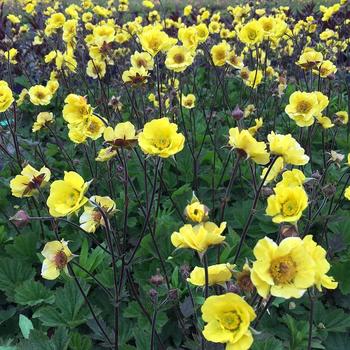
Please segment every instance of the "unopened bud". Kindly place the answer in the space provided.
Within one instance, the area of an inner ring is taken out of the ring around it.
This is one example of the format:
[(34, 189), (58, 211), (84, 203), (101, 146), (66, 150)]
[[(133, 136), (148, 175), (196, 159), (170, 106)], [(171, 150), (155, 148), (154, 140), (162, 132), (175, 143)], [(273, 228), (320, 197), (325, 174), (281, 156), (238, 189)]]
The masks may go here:
[(168, 292), (169, 299), (175, 301), (178, 299), (178, 293), (177, 289), (170, 289)]
[(16, 227), (21, 228), (25, 226), (29, 223), (30, 219), (30, 218), (27, 213), (23, 210), (19, 210), (15, 215), (9, 218), (9, 221), (13, 223)]
[(333, 196), (336, 191), (336, 189), (335, 185), (331, 184), (329, 184), (325, 186), (322, 189), (322, 191), (327, 198), (329, 198)]
[(151, 277), (149, 281), (150, 281), (150, 283), (156, 286), (159, 286), (164, 283), (164, 278), (158, 271), (157, 274), (152, 276)]
[(296, 237), (299, 235), (298, 230), (296, 226), (292, 225), (285, 224), (280, 227), (280, 233), (283, 238), (292, 237)]
[(234, 109), (232, 113), (232, 117), (236, 120), (237, 120), (237, 121), (242, 119), (244, 115), (244, 112), (240, 109), (238, 105), (236, 105), (236, 107)]

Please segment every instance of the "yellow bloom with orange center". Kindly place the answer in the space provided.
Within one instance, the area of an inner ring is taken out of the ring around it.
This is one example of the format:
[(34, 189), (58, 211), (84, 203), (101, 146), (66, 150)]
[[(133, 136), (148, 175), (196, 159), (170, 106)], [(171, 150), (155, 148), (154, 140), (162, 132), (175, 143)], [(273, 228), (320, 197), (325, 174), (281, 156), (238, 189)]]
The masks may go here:
[(152, 56), (147, 52), (140, 52), (136, 51), (130, 58), (132, 67), (139, 68), (144, 67), (146, 71), (147, 70), (152, 70), (154, 66), (154, 60)]
[(195, 106), (196, 99), (195, 95), (191, 94), (187, 94), (189, 95), (182, 95), (181, 104), (184, 108), (191, 109), (193, 109)]
[(177, 248), (190, 248), (195, 250), (201, 253), (205, 252), (210, 246), (215, 245), (221, 244), (225, 240), (225, 236), (221, 236), (226, 227), (226, 222), (221, 223), (219, 227), (213, 222), (204, 222), (194, 226), (187, 224), (180, 228), (179, 232), (174, 232), (171, 236), (171, 241), (173, 245)]
[(98, 60), (92, 61), (94, 60), (89, 60), (88, 63), (86, 70), (86, 74), (90, 77), (94, 79), (101, 79), (105, 76), (106, 72), (106, 63), (103, 61)]
[(114, 129), (111, 127), (107, 127), (104, 132), (103, 136), (106, 143), (115, 147), (129, 147), (133, 145), (137, 142), (138, 136), (136, 135), (136, 131), (134, 125), (129, 122), (123, 122), (117, 124)]
[(299, 237), (289, 237), (285, 239), (278, 245), (268, 237), (259, 240), (253, 251), (256, 261), (253, 262), (253, 266), (251, 270), (251, 279), (256, 288), (259, 295), (265, 298), (270, 294), (277, 297), (288, 299), (293, 297), (300, 298), (305, 292), (305, 291), (315, 283), (315, 264), (314, 260), (310, 255), (303, 242)]
[(225, 350), (248, 350), (251, 346), (253, 342), (253, 338), (250, 329), (249, 331), (250, 323), (257, 317), (253, 309), (243, 298), (236, 294), (232, 293), (228, 293), (217, 296), (211, 296), (207, 298), (201, 308), (203, 320), (206, 324), (203, 331), (203, 336), (209, 341), (217, 343), (226, 343)]
[(174, 46), (169, 50), (168, 50), (165, 62), (165, 66), (170, 70), (177, 72), (182, 72), (186, 70), (190, 65), (192, 65), (194, 59), (193, 54), (193, 53), (184, 46)]
[(44, 279), (51, 280), (58, 278), (62, 270), (68, 274), (67, 264), (74, 258), (74, 256), (68, 247), (68, 242), (63, 240), (59, 241), (54, 241), (46, 243), (41, 253), (45, 258), (43, 262), (41, 271), (41, 275)]
[(225, 41), (213, 46), (210, 51), (213, 63), (216, 66), (224, 66), (229, 57), (230, 51), (230, 45)]

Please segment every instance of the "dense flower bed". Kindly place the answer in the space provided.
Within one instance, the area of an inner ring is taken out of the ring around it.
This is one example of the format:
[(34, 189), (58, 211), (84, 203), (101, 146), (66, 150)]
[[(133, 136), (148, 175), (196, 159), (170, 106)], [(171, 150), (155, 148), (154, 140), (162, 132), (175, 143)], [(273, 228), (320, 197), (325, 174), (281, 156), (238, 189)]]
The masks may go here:
[(189, 5), (170, 10), (161, 2), (146, 0), (135, 9), (125, 0), (67, 2), (39, 0), (4, 1), (0, 8), (0, 181), (0, 349), (169, 349), (224, 349), (228, 350), (267, 349), (348, 349), (346, 334), (349, 330), (350, 207), (349, 88), (349, 6), (346, 0), (330, 5), (306, 5), (302, 10), (251, 3), (223, 8), (199, 8)]

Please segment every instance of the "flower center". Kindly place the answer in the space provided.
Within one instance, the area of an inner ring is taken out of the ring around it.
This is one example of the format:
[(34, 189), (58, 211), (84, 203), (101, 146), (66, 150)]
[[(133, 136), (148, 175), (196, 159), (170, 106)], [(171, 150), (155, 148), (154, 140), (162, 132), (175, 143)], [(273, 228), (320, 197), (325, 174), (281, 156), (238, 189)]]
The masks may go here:
[(67, 255), (63, 252), (65, 251), (59, 251), (55, 256), (54, 260), (55, 264), (58, 269), (63, 269), (67, 264), (68, 260)]
[(74, 207), (76, 204), (80, 196), (80, 195), (79, 191), (75, 190), (72, 190), (67, 198), (67, 205), (70, 207)]
[(169, 147), (170, 143), (170, 140), (167, 138), (161, 138), (154, 140), (154, 145), (159, 149), (164, 149), (168, 147)]
[(310, 102), (303, 100), (304, 101), (300, 101), (297, 105), (297, 112), (302, 113), (307, 113), (311, 110), (312, 106), (310, 103)]
[(297, 211), (297, 207), (295, 202), (291, 201), (286, 201), (288, 202), (283, 203), (282, 208), (282, 214), (285, 216), (291, 216), (295, 215)]
[(276, 259), (272, 261), (270, 269), (270, 272), (272, 276), (275, 283), (280, 284), (286, 284), (292, 282), (295, 276), (297, 271), (296, 269), (296, 265), (290, 256), (285, 256)]
[(220, 320), (221, 324), (225, 329), (233, 331), (240, 327), (241, 319), (239, 316), (236, 312), (226, 312), (228, 313), (224, 313)]
[(252, 30), (251, 29), (248, 33), (248, 37), (250, 40), (254, 40), (256, 39), (257, 35), (256, 31)]
[(178, 53), (176, 54), (175, 54), (173, 58), (174, 62), (178, 64), (183, 63), (185, 59), (183, 54), (179, 53)]

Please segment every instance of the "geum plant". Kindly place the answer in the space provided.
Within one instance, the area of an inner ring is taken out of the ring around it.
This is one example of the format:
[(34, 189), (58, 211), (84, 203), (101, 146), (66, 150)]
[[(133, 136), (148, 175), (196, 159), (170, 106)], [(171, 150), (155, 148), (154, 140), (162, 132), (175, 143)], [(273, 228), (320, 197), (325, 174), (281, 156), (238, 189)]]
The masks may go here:
[(347, 349), (346, 332), (350, 327), (349, 304), (344, 296), (349, 293), (349, 230), (350, 170), (343, 156), (348, 150), (348, 85), (345, 53), (349, 43), (349, 8), (346, 0), (331, 6), (307, 6), (300, 14), (287, 7), (266, 7), (249, 4), (218, 9), (187, 7), (168, 13), (163, 2), (143, 1), (142, 16), (126, 0), (102, 2), (84, 1), (80, 3), (38, 0), (20, 0), (17, 5), (6, 1), (1, 6), (0, 150), (1, 154), (0, 288), (1, 292), (0, 338), (6, 349), (215, 349), (237, 350), (256, 349)]

